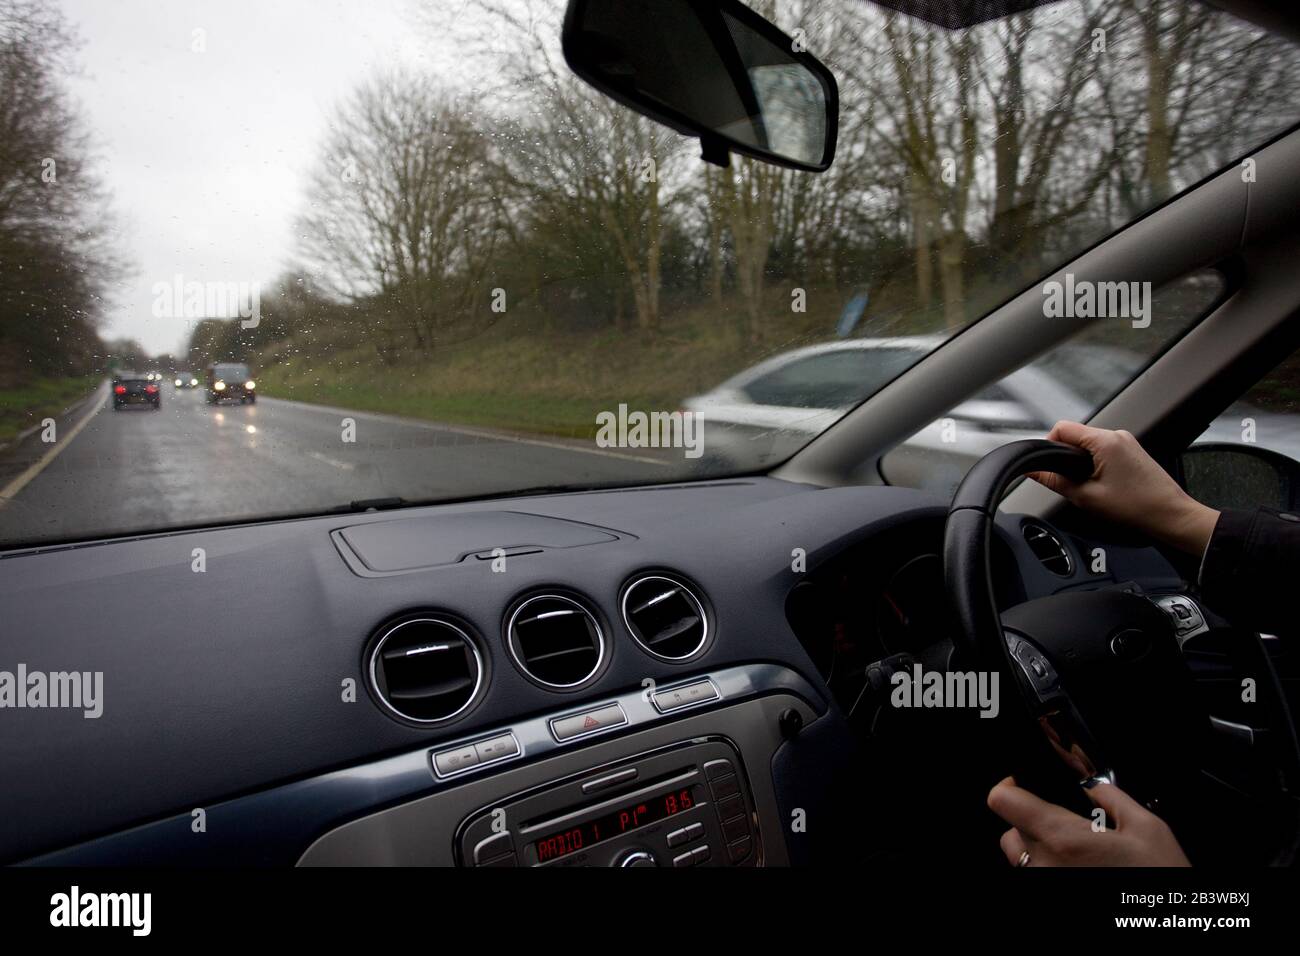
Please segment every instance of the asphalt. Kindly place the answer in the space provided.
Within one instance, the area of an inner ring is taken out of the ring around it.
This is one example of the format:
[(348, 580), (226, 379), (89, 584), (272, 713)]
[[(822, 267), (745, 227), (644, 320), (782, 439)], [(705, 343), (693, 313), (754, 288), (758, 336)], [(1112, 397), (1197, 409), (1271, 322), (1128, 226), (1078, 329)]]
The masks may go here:
[[(670, 481), (690, 474), (686, 463), (631, 450), (600, 449), (591, 443), (501, 433), (262, 397), (253, 405), (206, 405), (202, 389), (178, 391), (167, 384), (159, 412), (143, 406), (113, 411), (105, 387), (58, 423), (58, 441), (50, 446), (34, 435), (0, 459), (0, 548), (275, 516), (317, 513), (360, 500), (397, 497), (412, 501), (471, 497), (542, 485), (590, 485)], [(355, 420), (355, 441), (344, 441), (345, 418)]]

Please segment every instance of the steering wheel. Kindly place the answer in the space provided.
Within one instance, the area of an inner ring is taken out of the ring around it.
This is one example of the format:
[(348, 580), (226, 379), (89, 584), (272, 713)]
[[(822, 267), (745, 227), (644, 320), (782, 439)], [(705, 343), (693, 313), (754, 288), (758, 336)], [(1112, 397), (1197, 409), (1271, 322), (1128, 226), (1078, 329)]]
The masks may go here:
[(1070, 591), (1032, 600), (998, 613), (991, 576), (990, 548), (997, 505), (1012, 481), (1032, 471), (1048, 471), (1082, 482), (1093, 473), (1092, 456), (1072, 446), (1041, 440), (1011, 442), (986, 455), (968, 473), (954, 494), (946, 523), (943, 558), (945, 579), (955, 616), (953, 668), (995, 673), (1001, 690), (998, 753), (1007, 756), (1018, 782), (1054, 802), (1082, 806), (1079, 784), (1094, 779), (1118, 784), (1136, 799), (1163, 814), (1176, 829), (1178, 799), (1196, 791), (1193, 782), (1211, 728), (1209, 715), (1198, 703), (1192, 676), (1183, 658), (1171, 618), (1147, 598), (1117, 585)]

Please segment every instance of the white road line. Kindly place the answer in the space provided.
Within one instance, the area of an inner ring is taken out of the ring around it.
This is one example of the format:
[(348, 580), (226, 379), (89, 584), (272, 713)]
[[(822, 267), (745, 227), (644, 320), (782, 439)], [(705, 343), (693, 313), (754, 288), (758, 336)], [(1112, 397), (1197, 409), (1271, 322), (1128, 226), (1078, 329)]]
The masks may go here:
[(668, 467), (677, 463), (673, 461), (587, 447), (580, 445), (516, 436), (506, 433), (445, 424), (371, 412), (365, 412), (286, 399), (263, 396), (261, 400), (294, 406), (307, 410), (358, 418), (366, 418), (391, 424), (417, 427), (428, 430), (441, 431), (516, 443), (563, 450)]
[(91, 410), (81, 419), (74, 426), (60, 441), (56, 441), (45, 454), (14, 479), (0, 491), (0, 509), (2, 509), (61, 452), (102, 409), (104, 405), (99, 394), (107, 388), (107, 382), (103, 382), (87, 402)]
[(354, 464), (329, 457), (319, 452), (311, 451), (307, 453), (310, 457), (333, 466), (340, 469), (349, 471), (354, 469)]

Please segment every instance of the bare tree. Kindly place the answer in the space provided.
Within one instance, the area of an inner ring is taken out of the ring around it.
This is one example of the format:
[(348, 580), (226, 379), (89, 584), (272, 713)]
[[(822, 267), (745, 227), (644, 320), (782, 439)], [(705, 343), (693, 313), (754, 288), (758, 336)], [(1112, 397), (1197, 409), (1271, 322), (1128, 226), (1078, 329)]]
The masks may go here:
[(490, 292), (484, 281), (501, 237), (497, 202), (488, 179), (490, 146), (486, 135), (466, 118), (467, 110), (426, 79), (393, 72), (361, 87), (337, 112), (323, 160), (310, 180), (310, 206), (299, 222), (303, 255), (317, 276), (342, 296), (353, 301), (377, 299), (393, 317), (398, 339), (379, 344), (384, 356), (404, 341), (426, 352), (457, 327), (489, 312)]
[(93, 148), (62, 82), (72, 69), (76, 40), (60, 13), (34, 0), (0, 0), (0, 374), (8, 376), (37, 372), (83, 372), (101, 351), (95, 327), (102, 321), (104, 296), (123, 270), (109, 244), (110, 213), (104, 190), (93, 172)]

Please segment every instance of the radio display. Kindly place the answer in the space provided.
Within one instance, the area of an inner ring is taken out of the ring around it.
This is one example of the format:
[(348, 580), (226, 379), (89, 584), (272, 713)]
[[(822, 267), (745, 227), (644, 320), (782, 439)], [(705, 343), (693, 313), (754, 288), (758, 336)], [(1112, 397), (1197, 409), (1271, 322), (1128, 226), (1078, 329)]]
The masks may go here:
[(567, 829), (549, 834), (534, 843), (539, 864), (566, 856), (609, 838), (692, 809), (696, 804), (690, 787), (670, 792), (639, 803), (629, 805), (595, 819)]

